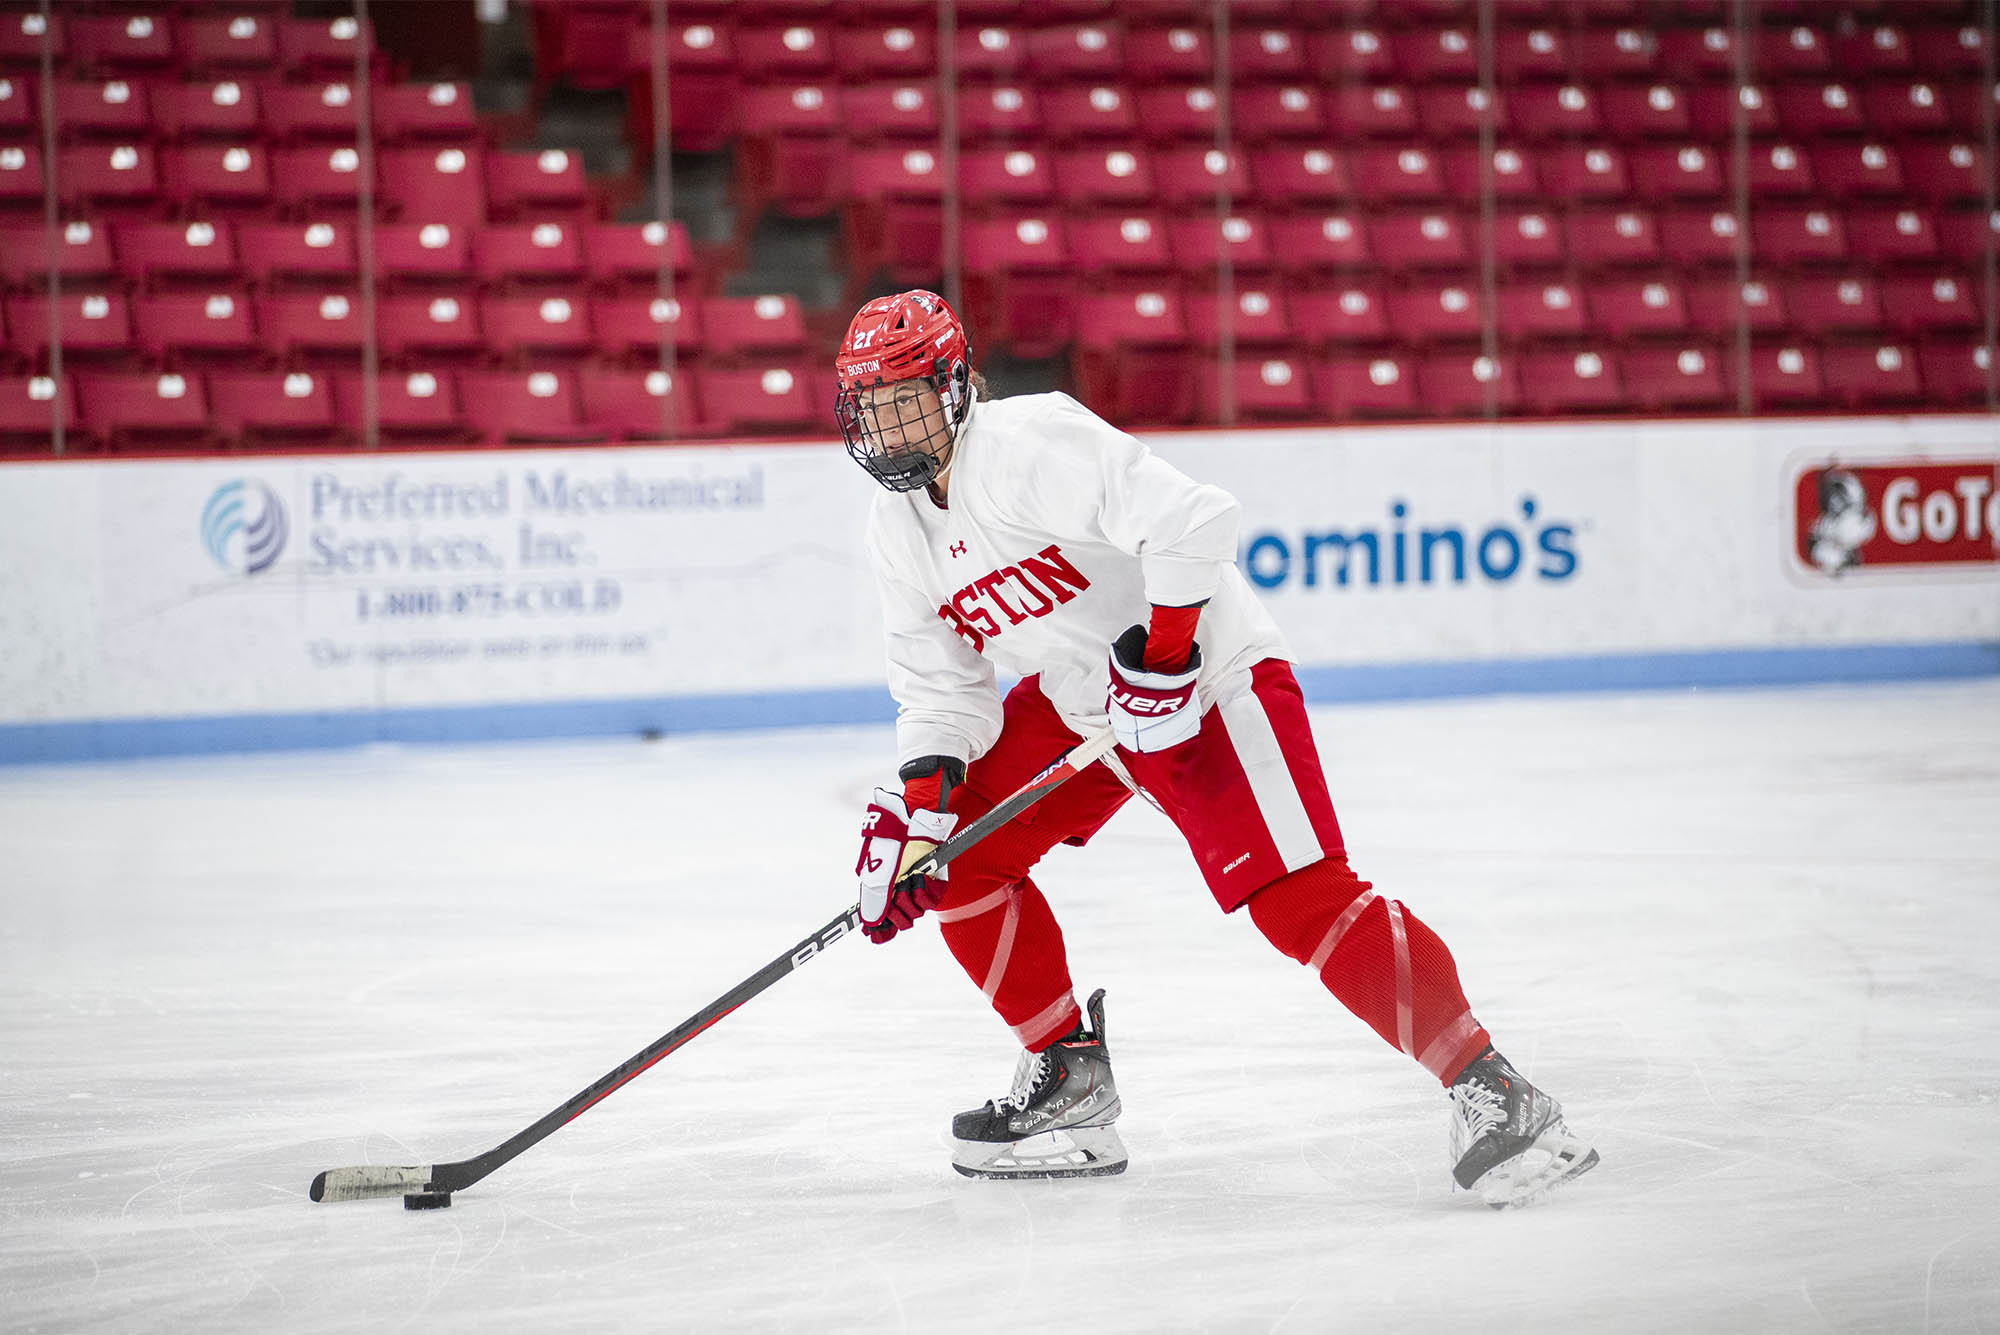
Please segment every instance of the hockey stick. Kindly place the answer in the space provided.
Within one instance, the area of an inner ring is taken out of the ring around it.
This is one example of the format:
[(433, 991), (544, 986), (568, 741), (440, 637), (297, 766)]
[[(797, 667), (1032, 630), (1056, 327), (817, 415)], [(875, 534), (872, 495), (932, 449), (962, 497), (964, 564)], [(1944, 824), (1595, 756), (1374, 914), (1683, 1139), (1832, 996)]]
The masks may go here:
[[(858, 902), (720, 997), (524, 1129), (484, 1153), (462, 1161), (416, 1166), (356, 1166), (325, 1170), (315, 1177), (308, 1192), (314, 1202), (425, 1195), (435, 1197), (426, 1204), (448, 1205), (449, 1194), (476, 1183), (592, 1107), (860, 925)], [(1109, 729), (1088, 739), (911, 867), (909, 876), (943, 867), (1106, 754), (1115, 744)]]

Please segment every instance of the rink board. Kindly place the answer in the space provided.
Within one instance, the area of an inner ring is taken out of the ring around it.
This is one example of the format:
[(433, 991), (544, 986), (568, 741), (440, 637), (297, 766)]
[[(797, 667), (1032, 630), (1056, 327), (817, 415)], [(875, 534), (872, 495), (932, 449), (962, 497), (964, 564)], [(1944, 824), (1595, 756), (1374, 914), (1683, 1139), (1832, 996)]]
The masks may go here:
[[(0, 464), (0, 761), (408, 740), (453, 740), (869, 721), (893, 714), (882, 681), (879, 617), (859, 541), (871, 484), (835, 445), (794, 444)], [(1160, 454), (1244, 502), (1241, 566), (1289, 635), (1307, 691), (1318, 699), (1962, 675), (2000, 672), (1999, 433), (1993, 418), (1930, 417), (1166, 432), (1151, 439)]]

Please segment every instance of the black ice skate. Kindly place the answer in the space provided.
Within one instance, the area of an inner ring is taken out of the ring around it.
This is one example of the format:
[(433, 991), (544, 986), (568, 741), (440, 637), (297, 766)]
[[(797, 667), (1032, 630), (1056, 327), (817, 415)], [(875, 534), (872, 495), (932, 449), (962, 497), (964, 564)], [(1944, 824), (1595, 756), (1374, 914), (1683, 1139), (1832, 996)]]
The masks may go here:
[(1088, 1030), (1081, 1025), (1039, 1054), (1023, 1052), (1011, 1093), (953, 1118), (953, 1166), (962, 1175), (978, 1178), (1048, 1178), (1109, 1175), (1124, 1171), (1128, 1155), (1113, 1125), (1121, 1110), (1104, 1039), (1103, 990), (1099, 989), (1087, 1001)]
[(1475, 1192), (1494, 1209), (1531, 1205), (1599, 1163), (1598, 1153), (1567, 1130), (1558, 1101), (1535, 1088), (1490, 1046), (1459, 1075), (1450, 1088), (1453, 1177), (1458, 1187)]

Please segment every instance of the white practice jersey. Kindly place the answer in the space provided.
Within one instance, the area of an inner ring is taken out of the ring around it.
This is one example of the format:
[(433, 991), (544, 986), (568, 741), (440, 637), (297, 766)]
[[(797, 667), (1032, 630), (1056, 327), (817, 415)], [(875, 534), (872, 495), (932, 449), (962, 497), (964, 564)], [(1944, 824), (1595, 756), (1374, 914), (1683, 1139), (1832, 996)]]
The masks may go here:
[(1195, 636), (1204, 657), (1199, 683), (1205, 705), (1238, 693), (1258, 660), (1291, 657), (1282, 636), (1236, 567), (1240, 505), (1228, 492), (1192, 480), (1063, 393), (1046, 393), (975, 403), (952, 454), (947, 508), (939, 508), (924, 490), (878, 495), (870, 515), (866, 543), (885, 608), (889, 688), (899, 704), (898, 762), (936, 755), (976, 761), (997, 739), (1003, 717), (995, 670), (1019, 677), (1040, 673), (1040, 688), (1072, 729), (1084, 735), (1106, 727), (1110, 645), (1130, 625), (1148, 622), (1151, 605), (1188, 606), (1206, 601)]

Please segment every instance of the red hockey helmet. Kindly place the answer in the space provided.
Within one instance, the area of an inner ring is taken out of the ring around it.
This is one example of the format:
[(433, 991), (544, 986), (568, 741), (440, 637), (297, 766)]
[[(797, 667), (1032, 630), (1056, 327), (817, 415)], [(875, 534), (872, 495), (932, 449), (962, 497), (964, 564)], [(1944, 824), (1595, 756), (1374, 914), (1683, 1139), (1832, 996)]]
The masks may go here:
[(834, 363), (839, 385), (836, 410), (848, 452), (879, 482), (892, 491), (909, 491), (932, 483), (946, 465), (971, 403), (969, 349), (962, 323), (943, 298), (920, 288), (868, 301), (853, 318)]

